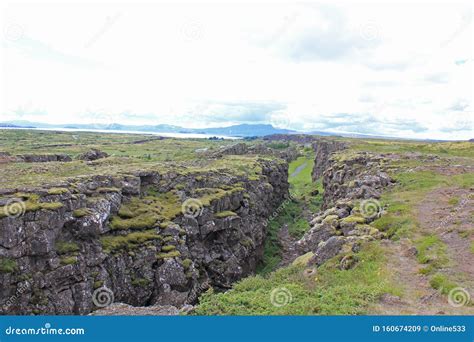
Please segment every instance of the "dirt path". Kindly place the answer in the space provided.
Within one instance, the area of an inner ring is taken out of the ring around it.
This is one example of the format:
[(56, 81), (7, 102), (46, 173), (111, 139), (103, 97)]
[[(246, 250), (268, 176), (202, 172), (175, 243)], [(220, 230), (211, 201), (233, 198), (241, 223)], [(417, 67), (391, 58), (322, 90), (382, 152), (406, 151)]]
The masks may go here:
[[(439, 271), (463, 288), (474, 298), (474, 254), (471, 250), (471, 245), (474, 240), (474, 228), (473, 221), (474, 201), (471, 191), (467, 189), (451, 188), (440, 188), (429, 192), (416, 208), (417, 218), (420, 225), (420, 234), (436, 234), (446, 247), (446, 253), (449, 259), (449, 265)], [(425, 266), (420, 264), (417, 260), (413, 242), (409, 239), (404, 239), (400, 241), (392, 241), (388, 240), (381, 242), (387, 253), (388, 269), (392, 271), (393, 282), (401, 286), (403, 293), (401, 297), (386, 295), (371, 311), (376, 314), (449, 314), (474, 315), (474, 306), (466, 306), (456, 307), (449, 304), (447, 297), (431, 287), (428, 276), (420, 274), (420, 269)]]
[(474, 193), (468, 189), (450, 188), (442, 188), (431, 192), (420, 204), (417, 209), (418, 213), (418, 218), (423, 232), (429, 234), (436, 234), (447, 247), (446, 251), (450, 261), (449, 269), (443, 270), (447, 275), (474, 294), (474, 254), (471, 250), (471, 245), (474, 241), (474, 224), (473, 220), (474, 208)]
[(295, 247), (295, 243), (297, 240), (292, 237), (289, 233), (287, 223), (278, 231), (278, 237), (281, 247), (281, 253), (282, 259), (278, 267), (283, 267), (289, 265), (294, 259), (298, 257), (298, 253)]

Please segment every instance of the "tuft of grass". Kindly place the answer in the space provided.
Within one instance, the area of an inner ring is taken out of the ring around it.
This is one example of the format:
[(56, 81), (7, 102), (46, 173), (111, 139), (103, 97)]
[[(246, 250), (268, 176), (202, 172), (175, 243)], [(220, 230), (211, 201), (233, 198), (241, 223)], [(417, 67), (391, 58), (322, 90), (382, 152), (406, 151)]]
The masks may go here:
[(76, 256), (65, 256), (67, 257), (62, 257), (60, 260), (60, 264), (64, 266), (65, 265), (71, 265), (77, 263), (77, 261), (78, 261)]
[(64, 194), (70, 191), (66, 188), (51, 188), (48, 190), (48, 194), (51, 195), (59, 195)]
[(417, 257), (418, 262), (422, 264), (430, 264), (434, 268), (440, 268), (446, 265), (449, 260), (446, 254), (446, 247), (444, 243), (440, 240), (438, 236), (434, 235), (429, 235), (421, 238), (414, 242), (418, 252)]
[(4, 257), (0, 257), (0, 273), (12, 273), (16, 271), (18, 267), (16, 261), (12, 259)]
[(438, 273), (437, 273), (430, 279), (430, 283), (431, 287), (435, 289), (440, 291), (442, 294), (446, 295), (454, 288), (458, 286), (457, 284), (449, 280), (445, 275)]
[(238, 215), (234, 212), (232, 211), (223, 211), (216, 213), (214, 216), (217, 218), (224, 218), (229, 217), (236, 216)]
[(114, 236), (110, 235), (101, 237), (100, 241), (104, 250), (106, 253), (117, 252), (124, 250), (128, 251), (133, 250), (139, 246), (149, 241), (157, 240), (161, 240), (163, 238), (157, 234), (155, 230), (151, 229), (151, 230), (130, 233), (126, 235)]
[(79, 218), (91, 215), (93, 213), (91, 209), (87, 208), (80, 208), (73, 211), (73, 217), (78, 218)]
[(77, 243), (73, 242), (61, 241), (57, 241), (55, 244), (56, 252), (61, 255), (73, 253), (78, 252), (80, 249)]

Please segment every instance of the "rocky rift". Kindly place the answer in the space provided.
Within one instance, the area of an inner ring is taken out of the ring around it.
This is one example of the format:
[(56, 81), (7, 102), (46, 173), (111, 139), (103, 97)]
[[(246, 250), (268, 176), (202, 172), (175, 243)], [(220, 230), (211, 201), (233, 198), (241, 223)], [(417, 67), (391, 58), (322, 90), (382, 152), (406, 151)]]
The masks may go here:
[(185, 173), (168, 172), (163, 174), (148, 171), (116, 176), (93, 176), (75, 179), (48, 188), (2, 189), (0, 195), (0, 312), (4, 314), (87, 314), (101, 305), (100, 298), (93, 301), (93, 293), (108, 290), (105, 294), (116, 302), (126, 303), (134, 306), (171, 305), (178, 307), (196, 302), (198, 295), (211, 286), (220, 289), (229, 288), (233, 282), (253, 272), (262, 255), (266, 231), (264, 222), (288, 195), (287, 164), (278, 160), (258, 160), (254, 174), (249, 176), (213, 171)]

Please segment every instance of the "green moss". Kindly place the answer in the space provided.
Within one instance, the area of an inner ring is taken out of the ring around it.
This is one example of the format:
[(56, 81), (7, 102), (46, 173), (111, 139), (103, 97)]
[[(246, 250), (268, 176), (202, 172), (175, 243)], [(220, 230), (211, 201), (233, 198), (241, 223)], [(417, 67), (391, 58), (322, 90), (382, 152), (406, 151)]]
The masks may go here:
[(92, 215), (92, 210), (88, 208), (80, 208), (73, 211), (73, 215), (75, 218), (79, 218), (87, 216)]
[(115, 192), (117, 193), (121, 191), (120, 189), (113, 187), (100, 187), (96, 189), (96, 192), (101, 193), (106, 193)]
[(105, 252), (108, 253), (115, 252), (123, 250), (132, 250), (143, 244), (148, 241), (158, 240), (163, 238), (157, 234), (154, 229), (140, 232), (136, 232), (130, 233), (126, 235), (114, 236), (104, 236), (99, 239)]
[(417, 259), (419, 263), (426, 264), (430, 263), (433, 267), (440, 268), (444, 266), (448, 263), (448, 258), (446, 254), (446, 247), (444, 243), (440, 240), (438, 236), (434, 235), (428, 235), (417, 240), (415, 243), (418, 252), (417, 255)]
[(351, 215), (351, 216), (346, 217), (341, 220), (341, 224), (342, 222), (346, 223), (350, 223), (363, 224), (367, 221), (366, 220), (364, 217)]
[(65, 265), (69, 265), (77, 263), (77, 257), (75, 256), (66, 256), (68, 257), (64, 257), (60, 258), (60, 264), (64, 266)]
[(167, 246), (163, 246), (161, 249), (162, 252), (168, 252), (172, 251), (176, 249), (176, 246), (172, 245), (165, 245)]
[(160, 253), (156, 256), (158, 260), (170, 258), (173, 258), (181, 256), (181, 253), (179, 251), (175, 250), (174, 250), (167, 253)]
[(16, 261), (12, 259), (4, 257), (0, 257), (0, 273), (12, 273), (16, 271), (18, 267)]
[(56, 251), (57, 253), (61, 255), (73, 253), (78, 252), (80, 249), (77, 243), (73, 242), (61, 241), (57, 241), (55, 245)]
[(214, 216), (217, 218), (224, 218), (229, 217), (236, 216), (238, 215), (234, 212), (232, 211), (223, 211), (216, 213)]
[(189, 269), (192, 264), (192, 260), (188, 258), (187, 258), (182, 261), (182, 265), (185, 269)]
[(95, 281), (93, 284), (93, 288), (96, 289), (102, 287), (104, 285), (104, 281), (100, 280), (99, 281)]
[(134, 280), (133, 278), (131, 282), (133, 286), (144, 287), (148, 286), (150, 284), (150, 280), (149, 280), (145, 278), (135, 278)]
[(70, 191), (66, 188), (52, 188), (48, 190), (48, 194), (51, 195), (59, 195), (64, 194), (69, 192)]
[(146, 214), (135, 217), (128, 219), (123, 219), (117, 216), (113, 217), (110, 223), (110, 228), (113, 230), (128, 230), (126, 229), (138, 230), (150, 228), (153, 228), (158, 219), (158, 215), (151, 213), (150, 214)]

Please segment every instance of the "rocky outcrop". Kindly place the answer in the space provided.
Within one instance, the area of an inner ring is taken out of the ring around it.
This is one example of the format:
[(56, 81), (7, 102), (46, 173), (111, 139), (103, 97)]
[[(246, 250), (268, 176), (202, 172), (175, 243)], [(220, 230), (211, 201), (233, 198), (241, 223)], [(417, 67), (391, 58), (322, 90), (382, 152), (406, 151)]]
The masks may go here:
[(196, 302), (198, 295), (209, 288), (226, 289), (235, 281), (253, 272), (262, 255), (266, 232), (264, 221), (288, 195), (287, 164), (279, 161), (259, 160), (255, 176), (250, 177), (224, 173), (220, 171), (205, 171), (179, 174), (175, 172), (161, 173), (147, 171), (128, 175), (96, 176), (70, 180), (53, 188), (33, 189), (4, 189), (0, 217), (0, 312), (4, 314), (87, 314), (103, 305), (118, 302), (140, 307), (169, 305), (179, 308)]
[(326, 168), (323, 174), (323, 211), (315, 216), (310, 223), (311, 228), (296, 245), (300, 255), (312, 252), (312, 257), (308, 259), (308, 264), (320, 265), (337, 255), (344, 256), (341, 260), (341, 269), (351, 268), (357, 259), (351, 253), (357, 253), (362, 243), (385, 237), (384, 233), (369, 224), (384, 213), (384, 208), (378, 200), (382, 190), (391, 185), (393, 181), (384, 170), (387, 165), (388, 161), (383, 155), (378, 155), (365, 152), (357, 153), (346, 151), (334, 154), (325, 162)]
[(105, 158), (109, 156), (106, 152), (101, 151), (97, 149), (91, 149), (91, 150), (86, 152), (82, 154), (77, 157), (79, 160), (92, 161), (99, 159)]
[(295, 146), (290, 146), (280, 149), (275, 149), (267, 146), (263, 144), (249, 145), (242, 143), (238, 143), (232, 145), (223, 147), (216, 151), (210, 153), (209, 156), (213, 158), (221, 158), (226, 155), (243, 155), (247, 154), (262, 155), (268, 155), (283, 159), (287, 162), (297, 159), (301, 155)]
[(322, 138), (312, 143), (312, 145), (315, 152), (315, 165), (312, 172), (312, 176), (313, 182), (320, 178), (323, 174), (324, 170), (328, 167), (330, 163), (329, 161), (333, 153), (347, 148), (347, 144), (346, 143), (333, 140), (323, 139)]
[(46, 154), (42, 155), (38, 154), (25, 154), (21, 155), (17, 155), (16, 157), (18, 162), (34, 163), (43, 162), (69, 162), (73, 160), (68, 155), (62, 154)]

